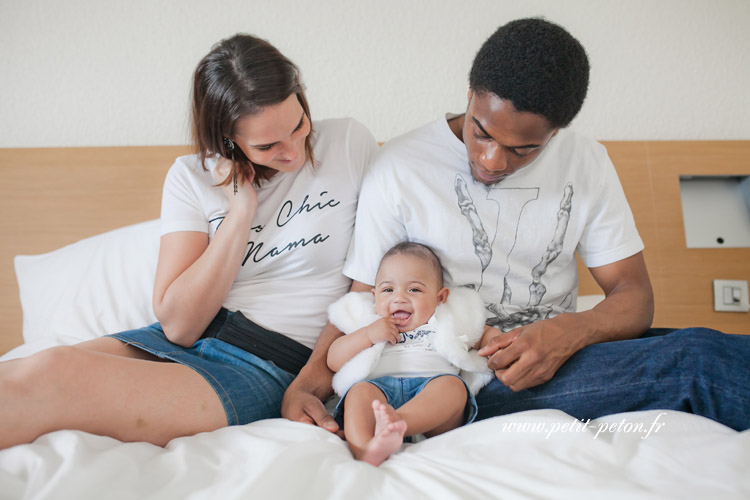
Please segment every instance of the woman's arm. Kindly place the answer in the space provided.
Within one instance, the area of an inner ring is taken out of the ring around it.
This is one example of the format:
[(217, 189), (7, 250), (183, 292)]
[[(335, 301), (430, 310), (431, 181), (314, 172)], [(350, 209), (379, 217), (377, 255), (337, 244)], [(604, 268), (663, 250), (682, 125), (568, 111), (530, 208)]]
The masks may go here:
[[(335, 340), (343, 335), (330, 321), (323, 329), (317, 341), (311, 356), (306, 364), (295, 379), (286, 390), (282, 403), (281, 413), (284, 418), (295, 421), (316, 425), (332, 432), (339, 431), (338, 425), (327, 412), (322, 402), (326, 400), (333, 394), (332, 383), (333, 373), (328, 366), (327, 361), (328, 352), (331, 345)], [(353, 292), (361, 292), (369, 290), (373, 287), (354, 281), (350, 289)]]
[[(184, 346), (190, 346), (197, 340), (221, 307), (235, 279), (245, 253), (257, 204), (257, 197), (250, 179), (240, 185), (236, 196), (231, 185), (223, 188), (230, 202), (229, 211), (209, 243), (207, 234), (199, 232), (182, 232), (168, 233), (161, 238), (154, 288), (153, 302), (154, 312), (161, 323), (166, 336), (171, 342)], [(229, 170), (228, 162), (215, 167), (214, 177), (223, 180)]]
[(333, 372), (327, 366), (326, 359), (328, 350), (333, 341), (343, 334), (333, 325), (328, 322), (321, 332), (309, 360), (285, 392), (282, 402), (281, 413), (284, 418), (291, 420), (319, 426), (335, 433), (338, 429), (338, 425), (327, 412), (322, 402), (326, 400), (333, 394), (332, 383)]

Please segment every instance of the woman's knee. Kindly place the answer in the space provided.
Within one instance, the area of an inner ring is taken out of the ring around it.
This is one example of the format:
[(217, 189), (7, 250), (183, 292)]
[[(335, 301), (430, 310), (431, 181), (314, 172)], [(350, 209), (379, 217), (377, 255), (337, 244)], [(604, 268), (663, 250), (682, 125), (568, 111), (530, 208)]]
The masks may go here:
[(71, 374), (76, 371), (85, 372), (85, 362), (86, 352), (71, 346), (58, 346), (41, 351), (26, 358), (16, 360), (11, 370), (6, 370), (2, 377), (3, 391), (12, 391), (20, 396), (24, 395), (28, 396), (53, 391), (53, 387), (64, 387), (69, 381)]

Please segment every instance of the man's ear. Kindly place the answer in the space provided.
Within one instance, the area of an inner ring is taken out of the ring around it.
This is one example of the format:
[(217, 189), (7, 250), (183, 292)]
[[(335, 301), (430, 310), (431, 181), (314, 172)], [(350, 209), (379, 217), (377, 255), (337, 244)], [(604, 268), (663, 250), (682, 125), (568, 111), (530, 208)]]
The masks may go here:
[(469, 101), (470, 102), (473, 95), (473, 89), (470, 87), (467, 94), (467, 101)]
[(438, 304), (441, 304), (446, 302), (450, 292), (448, 288), (444, 286), (438, 293)]

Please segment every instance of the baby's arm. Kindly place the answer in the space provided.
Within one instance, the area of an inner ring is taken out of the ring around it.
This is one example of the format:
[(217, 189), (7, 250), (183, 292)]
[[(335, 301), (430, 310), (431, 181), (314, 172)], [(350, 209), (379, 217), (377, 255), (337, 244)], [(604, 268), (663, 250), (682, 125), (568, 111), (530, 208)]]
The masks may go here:
[(332, 371), (337, 372), (351, 359), (362, 351), (370, 347), (375, 344), (386, 341), (393, 345), (400, 340), (400, 334), (393, 318), (388, 317), (377, 320), (369, 325), (337, 339), (331, 345), (328, 352), (327, 362), (328, 366)]

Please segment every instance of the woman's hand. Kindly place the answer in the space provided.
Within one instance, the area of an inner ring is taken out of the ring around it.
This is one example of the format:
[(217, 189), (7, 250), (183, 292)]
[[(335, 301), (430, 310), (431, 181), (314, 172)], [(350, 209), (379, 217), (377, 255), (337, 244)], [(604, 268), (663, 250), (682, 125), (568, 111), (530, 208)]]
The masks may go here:
[(241, 176), (237, 176), (237, 192), (235, 193), (234, 181), (231, 179), (232, 173), (232, 161), (225, 158), (220, 158), (212, 173), (212, 177), (217, 184), (220, 184), (229, 178), (229, 183), (221, 188), (229, 202), (229, 211), (241, 209), (244, 210), (250, 209), (255, 210), (258, 204), (257, 193), (252, 183), (255, 173), (251, 166), (251, 173), (246, 180)]
[(343, 432), (333, 418), (326, 410), (323, 402), (327, 400), (333, 393), (332, 383), (333, 373), (326, 364), (326, 359), (329, 348), (335, 339), (342, 335), (340, 331), (329, 322), (322, 330), (311, 356), (307, 363), (287, 389), (282, 400), (281, 413), (284, 418), (295, 421), (316, 425), (343, 438)]
[[(185, 231), (169, 233), (161, 237), (159, 257), (155, 278), (153, 303), (154, 311), (164, 330), (166, 336), (171, 342), (184, 346), (191, 346), (197, 340), (221, 307), (235, 280), (244, 257), (258, 202), (256, 192), (252, 184), (253, 173), (247, 181), (237, 178), (237, 194), (235, 195), (233, 182), (221, 187), (229, 202), (229, 210), (210, 242), (207, 233)], [(231, 161), (222, 158), (211, 174), (218, 185), (231, 175)]]
[(332, 393), (331, 384), (333, 373), (325, 366), (319, 363), (308, 363), (286, 390), (282, 401), (281, 414), (286, 419), (318, 426), (343, 438), (343, 433), (331, 415), (327, 412), (323, 402)]

